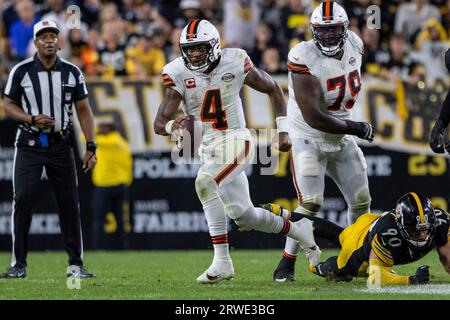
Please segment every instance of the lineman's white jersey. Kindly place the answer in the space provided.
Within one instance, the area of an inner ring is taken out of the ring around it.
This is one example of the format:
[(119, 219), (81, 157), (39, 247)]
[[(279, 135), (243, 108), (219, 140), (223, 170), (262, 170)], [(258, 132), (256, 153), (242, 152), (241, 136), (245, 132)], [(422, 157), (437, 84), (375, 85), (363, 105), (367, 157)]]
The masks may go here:
[(250, 134), (246, 126), (241, 100), (239, 94), (247, 74), (254, 67), (245, 50), (234, 48), (222, 49), (220, 62), (210, 74), (190, 71), (185, 65), (181, 56), (165, 66), (163, 70), (163, 77), (164, 85), (179, 92), (183, 98), (183, 104), (182, 109), (185, 114), (194, 115), (197, 120), (201, 120), (203, 136), (202, 145), (207, 145), (211, 143), (231, 139), (237, 137), (249, 138)]
[(292, 82), (292, 73), (305, 73), (310, 74), (318, 78), (322, 87), (323, 96), (320, 103), (320, 107), (323, 112), (340, 119), (350, 119), (353, 106), (361, 87), (360, 71), (363, 49), (363, 41), (353, 32), (348, 30), (348, 38), (344, 46), (344, 54), (340, 60), (328, 57), (322, 54), (315, 44), (313, 40), (301, 42), (290, 50), (288, 57), (289, 83), (288, 87), (289, 91), (288, 109), (287, 112), (291, 129), (290, 135), (294, 138), (306, 138), (311, 139), (319, 143), (333, 144), (339, 142), (344, 135), (327, 133), (314, 129), (307, 124), (303, 117), (295, 98)]

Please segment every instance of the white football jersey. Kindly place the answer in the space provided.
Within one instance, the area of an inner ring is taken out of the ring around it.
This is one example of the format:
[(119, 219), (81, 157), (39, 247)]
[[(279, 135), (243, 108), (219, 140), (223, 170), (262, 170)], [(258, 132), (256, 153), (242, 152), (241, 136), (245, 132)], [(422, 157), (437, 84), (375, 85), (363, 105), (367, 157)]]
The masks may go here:
[(330, 115), (343, 120), (351, 118), (352, 109), (361, 87), (360, 71), (363, 49), (363, 41), (353, 32), (348, 30), (348, 38), (343, 48), (344, 52), (340, 60), (323, 55), (316, 45), (313, 40), (301, 42), (290, 50), (288, 57), (289, 83), (288, 87), (289, 93), (288, 108), (287, 113), (291, 129), (290, 135), (295, 138), (306, 138), (321, 142), (335, 143), (341, 140), (344, 135), (327, 133), (314, 129), (307, 124), (295, 99), (291, 74), (294, 73), (303, 73), (310, 74), (318, 78), (322, 87), (323, 94), (320, 103), (320, 109), (324, 112)]
[(194, 115), (196, 119), (201, 121), (203, 137), (202, 144), (206, 145), (212, 142), (216, 142), (235, 137), (237, 134), (245, 138), (250, 136), (246, 124), (241, 100), (239, 94), (247, 74), (254, 67), (245, 50), (234, 48), (222, 49), (220, 62), (211, 73), (206, 74), (189, 70), (181, 57), (174, 60), (165, 66), (163, 70), (163, 82), (165, 86), (175, 90), (183, 96), (183, 104), (182, 109), (185, 114)]

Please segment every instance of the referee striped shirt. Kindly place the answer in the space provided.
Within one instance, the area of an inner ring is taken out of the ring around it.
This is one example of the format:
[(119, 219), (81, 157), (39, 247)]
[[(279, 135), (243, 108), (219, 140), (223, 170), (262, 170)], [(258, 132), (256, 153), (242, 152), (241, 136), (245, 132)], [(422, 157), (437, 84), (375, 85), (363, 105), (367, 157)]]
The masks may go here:
[(28, 114), (33, 115), (45, 114), (55, 119), (55, 125), (49, 129), (43, 130), (25, 123), (20, 126), (28, 131), (52, 133), (68, 129), (72, 126), (73, 112), (73, 103), (85, 99), (88, 95), (83, 74), (77, 66), (65, 60), (58, 57), (53, 67), (46, 69), (36, 55), (17, 64), (12, 70), (9, 75), (5, 90), (4, 95), (11, 99)]

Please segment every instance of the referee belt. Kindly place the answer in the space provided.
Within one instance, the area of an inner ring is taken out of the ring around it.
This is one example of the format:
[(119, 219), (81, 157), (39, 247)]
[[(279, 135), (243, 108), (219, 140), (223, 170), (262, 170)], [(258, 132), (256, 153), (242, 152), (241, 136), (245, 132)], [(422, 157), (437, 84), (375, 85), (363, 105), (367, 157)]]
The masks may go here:
[(68, 128), (60, 131), (54, 132), (48, 132), (50, 133), (34, 131), (22, 126), (19, 126), (20, 130), (25, 134), (33, 135), (37, 137), (38, 136), (41, 134), (44, 134), (48, 136), (48, 138), (52, 138), (56, 139), (69, 136), (71, 132), (71, 128)]
[(68, 141), (71, 137), (71, 130), (69, 129), (64, 130), (60, 131), (47, 133), (31, 131), (24, 128), (20, 127), (21, 132), (19, 137), (19, 141), (26, 145), (30, 147), (34, 147), (47, 148), (51, 146), (52, 142), (64, 141)]

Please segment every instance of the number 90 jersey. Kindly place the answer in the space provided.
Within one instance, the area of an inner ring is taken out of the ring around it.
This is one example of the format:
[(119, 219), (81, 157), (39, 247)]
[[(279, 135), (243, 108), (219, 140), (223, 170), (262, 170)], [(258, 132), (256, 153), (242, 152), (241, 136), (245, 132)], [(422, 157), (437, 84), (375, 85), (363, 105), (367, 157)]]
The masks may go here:
[(438, 208), (434, 208), (436, 219), (436, 229), (432, 240), (428, 244), (421, 248), (410, 246), (402, 236), (396, 222), (396, 215), (392, 212), (388, 212), (384, 214), (373, 224), (366, 237), (364, 245), (368, 254), (372, 249), (381, 261), (382, 260), (387, 265), (398, 265), (407, 264), (418, 260), (435, 248), (441, 247), (449, 241), (450, 235), (450, 216), (443, 210)]
[(239, 94), (247, 74), (254, 67), (245, 50), (234, 48), (222, 49), (220, 61), (211, 73), (193, 72), (186, 67), (181, 57), (174, 60), (165, 66), (163, 70), (163, 85), (180, 93), (183, 99), (182, 109), (185, 114), (194, 115), (196, 119), (201, 121), (202, 125), (203, 145), (207, 145), (212, 142), (217, 142), (234, 137), (238, 135), (244, 138), (249, 138), (250, 134), (247, 129), (241, 101)]
[(292, 78), (292, 73), (307, 74), (315, 76), (320, 82), (322, 89), (322, 97), (320, 103), (320, 109), (324, 112), (330, 115), (343, 120), (351, 118), (351, 111), (361, 87), (360, 71), (363, 49), (363, 41), (353, 32), (348, 30), (348, 38), (343, 48), (344, 52), (340, 60), (323, 55), (316, 45), (313, 40), (301, 42), (290, 50), (288, 57), (289, 83), (288, 87), (289, 91), (288, 109), (287, 113), (291, 128), (290, 135), (295, 138), (309, 138), (313, 140), (330, 142), (332, 143), (340, 141), (344, 135), (327, 133), (314, 129), (307, 124), (303, 117), (300, 109), (295, 98), (293, 87)]
[(438, 248), (446, 244), (450, 239), (450, 216), (443, 210), (434, 207), (436, 218), (436, 228), (433, 236), (425, 246), (420, 248), (411, 246), (402, 236), (398, 227), (395, 213), (391, 211), (380, 214), (375, 214), (367, 213), (362, 215), (351, 225), (346, 228), (339, 236), (339, 240), (341, 244), (341, 251), (337, 260), (338, 268), (344, 271), (344, 273), (354, 276), (367, 276), (367, 268), (371, 251), (373, 251), (376, 255), (386, 266), (390, 266), (406, 264), (419, 260), (433, 249)]

